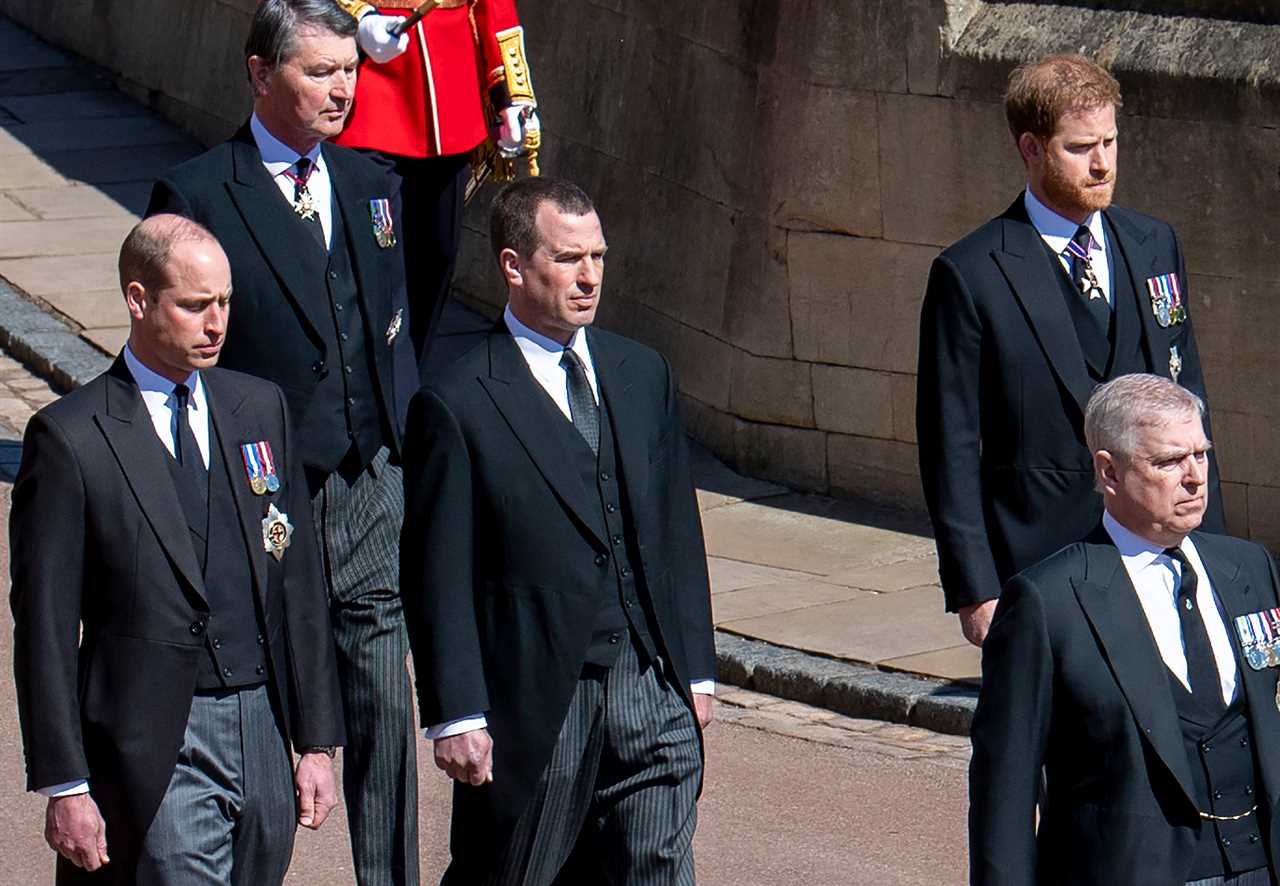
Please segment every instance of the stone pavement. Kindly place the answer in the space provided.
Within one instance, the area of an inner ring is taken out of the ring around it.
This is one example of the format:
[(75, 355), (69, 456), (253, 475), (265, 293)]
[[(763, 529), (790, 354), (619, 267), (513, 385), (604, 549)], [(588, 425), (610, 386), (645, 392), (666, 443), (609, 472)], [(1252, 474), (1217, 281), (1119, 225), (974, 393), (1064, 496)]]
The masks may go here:
[[(972, 706), (980, 656), (962, 640), (956, 619), (943, 613), (932, 540), (921, 517), (867, 504), (796, 494), (779, 485), (743, 478), (700, 450), (694, 462), (708, 550), (722, 679), (848, 714), (891, 719), (951, 732), (964, 732)], [(63, 389), (88, 379), (107, 365), (127, 334), (127, 317), (116, 283), (115, 259), (120, 242), (145, 206), (150, 181), (167, 167), (201, 150), (192, 140), (120, 92), (103, 73), (50, 47), (0, 16), (0, 344)], [(463, 309), (454, 307), (441, 353), (455, 353), (476, 326)], [(39, 398), (0, 392), (0, 420), (9, 420)]]

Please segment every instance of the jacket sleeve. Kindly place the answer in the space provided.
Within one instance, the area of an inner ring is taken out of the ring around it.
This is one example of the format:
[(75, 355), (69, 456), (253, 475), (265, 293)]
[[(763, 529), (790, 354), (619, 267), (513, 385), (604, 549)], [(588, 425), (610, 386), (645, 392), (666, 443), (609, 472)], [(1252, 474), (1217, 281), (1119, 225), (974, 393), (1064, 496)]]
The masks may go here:
[(401, 594), (414, 662), (421, 721), (425, 725), (440, 724), (490, 710), (476, 610), (473, 563), (474, 525), (471, 459), (462, 429), (451, 409), (429, 388), (416, 394), (409, 408), (404, 449), (405, 516), (401, 539)]
[(78, 684), (79, 627), (86, 572), (86, 497), (80, 464), (63, 430), (48, 416), (39, 413), (30, 420), (24, 439), (22, 464), (14, 487), (9, 527), (11, 551), (11, 604), (14, 620), (14, 665), (18, 707), (27, 765), (27, 788), (32, 790), (86, 778), (90, 775), (82, 739)]
[(166, 213), (174, 214), (194, 219), (195, 215), (187, 200), (174, 183), (165, 178), (161, 178), (154, 183), (149, 202), (143, 217)]
[(1036, 807), (1052, 712), (1053, 661), (1039, 589), (1021, 575), (1013, 577), (1001, 596), (991, 629), (982, 648), (982, 688), (971, 730), (969, 837), (970, 841), (970, 879), (972, 886), (1026, 886), (1037, 882)]
[(483, 60), (482, 77), (485, 87), (491, 90), (498, 85), (500, 100), (494, 101), (495, 107), (517, 102), (527, 102), (536, 105), (525, 49), (523, 32), (513, 0), (477, 0), (473, 8), (480, 53)]
[(934, 529), (947, 611), (998, 597), (1000, 588), (985, 524), (981, 470), (980, 379), (983, 333), (974, 302), (958, 267), (944, 255), (932, 265), (922, 311), (917, 389), (917, 430), (920, 471), (926, 501)]
[(293, 719), (291, 735), (296, 750), (345, 744), (344, 710), (340, 692), (327, 589), (319, 548), (315, 533), (309, 492), (301, 461), (296, 455), (288, 409), (282, 392), (276, 387), (277, 406), (284, 433), (282, 456), (288, 471), (285, 501), (282, 508), (294, 527), (289, 550), (282, 561), (287, 567), (284, 577), (285, 630), (289, 667), (290, 711)]

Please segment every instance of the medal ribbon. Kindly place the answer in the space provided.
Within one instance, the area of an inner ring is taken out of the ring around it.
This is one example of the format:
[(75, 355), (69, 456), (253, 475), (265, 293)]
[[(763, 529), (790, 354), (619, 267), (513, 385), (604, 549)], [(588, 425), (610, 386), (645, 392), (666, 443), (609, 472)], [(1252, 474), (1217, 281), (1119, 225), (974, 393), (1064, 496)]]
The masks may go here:
[(256, 444), (242, 444), (240, 448), (246, 471), (251, 481), (262, 474), (262, 468), (258, 461), (257, 453), (255, 449)]

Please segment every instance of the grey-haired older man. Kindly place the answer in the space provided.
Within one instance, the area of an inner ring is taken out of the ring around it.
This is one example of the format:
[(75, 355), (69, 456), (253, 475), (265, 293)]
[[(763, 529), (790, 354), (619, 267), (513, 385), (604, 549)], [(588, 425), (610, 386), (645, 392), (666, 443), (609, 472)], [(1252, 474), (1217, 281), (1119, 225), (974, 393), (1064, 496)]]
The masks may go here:
[(411, 698), (405, 661), (408, 649), (399, 595), (398, 548), (403, 502), (393, 359), (405, 324), (394, 298), (404, 275), (397, 220), (392, 210), (399, 181), (359, 153), (324, 143), (341, 130), (351, 106), (358, 58), (354, 20), (331, 0), (264, 0), (255, 11), (244, 52), (253, 98), (253, 115), (231, 140), (168, 172), (155, 186), (149, 212), (172, 212), (195, 218), (216, 233), (229, 254), (236, 299), (222, 354), (223, 365), (273, 380), (283, 389), (296, 427), (326, 571), (349, 741), (344, 751), (343, 778), (357, 879), (361, 886), (400, 886), (417, 883), (416, 763)]
[[(1088, 401), (1083, 423), (1105, 509), (1101, 524), (1092, 534), (1013, 577), (1005, 587), (983, 650), (983, 687), (972, 730), (970, 840), (973, 884), (1098, 883), (1263, 886), (1273, 883), (1280, 844), (1280, 822), (1272, 812), (1280, 790), (1280, 717), (1276, 667), (1280, 665), (1280, 609), (1275, 568), (1260, 545), (1197, 531), (1207, 504), (1208, 451), (1201, 399), (1174, 382), (1152, 375), (1130, 373), (1099, 387)], [(1036, 802), (1042, 769), (1047, 791), (1036, 830)]]

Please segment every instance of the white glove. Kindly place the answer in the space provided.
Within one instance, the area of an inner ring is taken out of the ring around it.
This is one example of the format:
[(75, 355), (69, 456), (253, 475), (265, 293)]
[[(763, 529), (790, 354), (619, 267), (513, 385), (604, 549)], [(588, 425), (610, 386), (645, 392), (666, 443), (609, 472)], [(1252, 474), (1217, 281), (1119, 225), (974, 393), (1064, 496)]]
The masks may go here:
[(409, 44), (409, 36), (406, 32), (395, 38), (389, 32), (389, 28), (401, 20), (399, 17), (374, 14), (367, 14), (359, 20), (357, 41), (360, 49), (377, 63), (389, 62), (406, 51)]
[(502, 156), (511, 158), (523, 155), (526, 132), (540, 132), (540, 123), (535, 109), (532, 105), (517, 104), (501, 109), (498, 113), (498, 123), (497, 146)]

